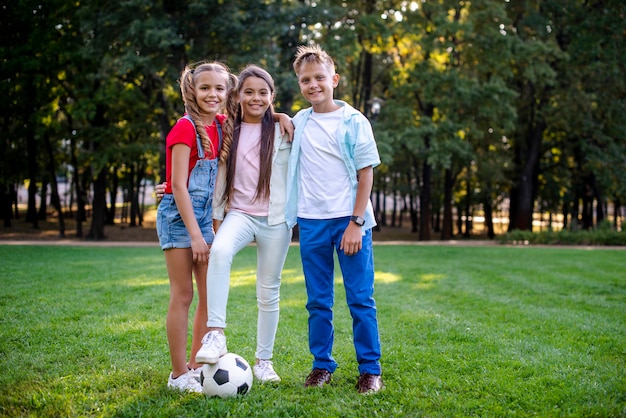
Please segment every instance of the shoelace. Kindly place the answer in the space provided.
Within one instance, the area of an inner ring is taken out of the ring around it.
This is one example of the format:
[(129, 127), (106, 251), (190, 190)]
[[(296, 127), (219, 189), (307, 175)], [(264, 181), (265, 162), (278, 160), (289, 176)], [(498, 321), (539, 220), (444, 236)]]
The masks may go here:
[(271, 361), (260, 361), (258, 365), (259, 369), (264, 373), (271, 371), (271, 367), (272, 363)]
[(216, 333), (210, 332), (206, 334), (203, 339), (202, 342), (204, 344), (208, 343), (209, 341), (213, 341), (216, 343), (217, 343), (218, 335), (218, 333)]

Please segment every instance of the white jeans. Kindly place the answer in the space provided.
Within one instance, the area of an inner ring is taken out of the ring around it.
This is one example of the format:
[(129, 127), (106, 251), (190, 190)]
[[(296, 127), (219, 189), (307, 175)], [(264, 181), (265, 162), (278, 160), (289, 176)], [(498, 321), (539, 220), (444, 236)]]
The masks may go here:
[(252, 216), (236, 211), (229, 211), (219, 228), (211, 247), (207, 276), (208, 326), (225, 328), (231, 266), (234, 256), (247, 245), (255, 241), (257, 245), (257, 273), (256, 290), (258, 311), (257, 328), (257, 342), (256, 357), (260, 359), (271, 359), (279, 320), (279, 303), (281, 274), (293, 232), (283, 223), (273, 226), (268, 226), (267, 217)]

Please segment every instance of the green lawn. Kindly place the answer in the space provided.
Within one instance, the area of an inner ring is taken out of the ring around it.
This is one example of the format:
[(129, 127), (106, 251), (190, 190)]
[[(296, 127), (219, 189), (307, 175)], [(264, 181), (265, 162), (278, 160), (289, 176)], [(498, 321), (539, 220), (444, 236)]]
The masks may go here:
[[(297, 246), (290, 250), (283, 277), (280, 322), (274, 358), (275, 368), (284, 381), (276, 386), (255, 385), (246, 397), (225, 400), (169, 391), (165, 386), (170, 367), (164, 325), (168, 296), (168, 283), (163, 257), (158, 246), (123, 248), (72, 246), (0, 246), (0, 416), (89, 416), (160, 417), (167, 416), (362, 417), (543, 416), (601, 417), (626, 416), (626, 250), (534, 247), (376, 246), (376, 295), (383, 347), (384, 392), (373, 396), (358, 395), (354, 387), (357, 375), (349, 316), (339, 273), (337, 272), (335, 356), (340, 365), (329, 387), (306, 390), (301, 386), (312, 362), (307, 346), (305, 291)], [(229, 349), (253, 362), (256, 324), (254, 247), (248, 247), (235, 258), (227, 331)]]

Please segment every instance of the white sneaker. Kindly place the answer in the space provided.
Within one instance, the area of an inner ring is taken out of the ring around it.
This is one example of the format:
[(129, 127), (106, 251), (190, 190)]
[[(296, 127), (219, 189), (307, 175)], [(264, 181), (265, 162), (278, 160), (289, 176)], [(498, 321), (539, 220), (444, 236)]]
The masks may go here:
[(202, 393), (202, 387), (199, 382), (199, 381), (194, 378), (191, 371), (190, 371), (174, 379), (172, 376), (172, 373), (170, 373), (167, 385), (169, 388), (178, 390), (186, 392), (198, 393)]
[(261, 382), (280, 382), (281, 379), (274, 370), (272, 361), (268, 360), (259, 360), (259, 363), (254, 365), (253, 370), (255, 377)]
[(226, 339), (224, 335), (218, 331), (210, 331), (203, 337), (202, 346), (197, 353), (195, 360), (197, 363), (210, 364), (214, 364), (218, 362), (219, 358), (227, 353), (226, 343)]
[(189, 369), (189, 372), (193, 378), (199, 382), (200, 382), (200, 378), (202, 367), (199, 367), (195, 369)]

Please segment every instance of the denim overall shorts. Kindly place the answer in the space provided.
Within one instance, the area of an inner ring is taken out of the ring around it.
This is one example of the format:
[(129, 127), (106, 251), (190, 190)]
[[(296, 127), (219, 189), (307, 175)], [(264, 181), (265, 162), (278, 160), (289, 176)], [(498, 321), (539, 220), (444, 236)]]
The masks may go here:
[[(201, 142), (201, 138), (196, 129), (196, 136), (199, 158), (191, 172), (188, 181), (188, 190), (196, 218), (203, 236), (207, 244), (212, 244), (215, 234), (213, 227), (212, 209), (213, 199), (218, 167), (218, 158), (212, 159), (204, 159), (205, 154)], [(173, 194), (165, 194), (158, 207), (156, 225), (160, 245), (162, 250), (174, 248), (191, 248), (191, 238), (178, 209)], [(222, 131), (221, 124), (216, 120), (219, 138), (218, 155), (222, 144)], [(185, 115), (187, 119), (194, 123), (189, 116)]]

